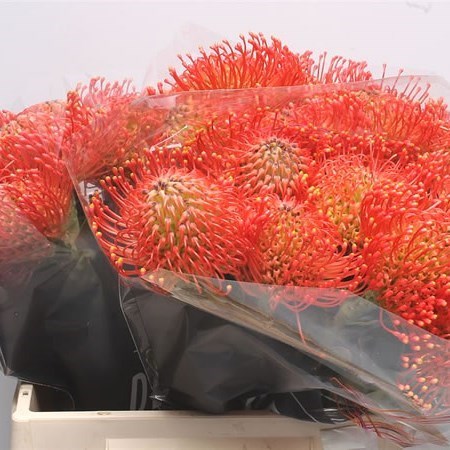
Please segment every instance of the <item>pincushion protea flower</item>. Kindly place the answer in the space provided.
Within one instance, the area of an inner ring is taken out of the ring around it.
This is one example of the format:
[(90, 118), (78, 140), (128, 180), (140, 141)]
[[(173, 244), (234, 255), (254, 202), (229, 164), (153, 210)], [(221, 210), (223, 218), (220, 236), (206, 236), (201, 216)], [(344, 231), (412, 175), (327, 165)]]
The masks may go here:
[(159, 172), (148, 167), (140, 160), (129, 162), (130, 175), (126, 175), (123, 168), (115, 168), (113, 176), (102, 179), (101, 185), (114, 204), (109, 206), (101, 200), (100, 193), (93, 197), (89, 212), (98, 240), (120, 272), (125, 275), (141, 275), (157, 269), (165, 269), (180, 273), (191, 274), (199, 276), (222, 277), (227, 274), (235, 276), (246, 262), (249, 244), (243, 236), (243, 222), (240, 205), (234, 192), (197, 172), (175, 169)]
[(448, 124), (450, 119), (446, 105), (440, 100), (427, 99), (428, 95), (426, 90), (420, 98), (416, 99), (414, 93), (408, 94), (391, 89), (387, 91), (381, 91), (376, 95), (371, 96), (365, 107), (365, 113), (368, 117), (370, 126), (369, 130), (385, 143), (382, 147), (385, 159), (393, 158), (406, 164), (410, 161), (415, 161), (419, 155), (428, 150), (438, 149), (449, 144)]
[(363, 269), (361, 257), (357, 252), (355, 248), (342, 241), (336, 227), (329, 221), (327, 217), (305, 203), (300, 205), (293, 200), (270, 199), (268, 206), (269, 217), (258, 236), (258, 249), (262, 257), (263, 262), (257, 267), (249, 266), (249, 273), (250, 281), (267, 284), (289, 286), (336, 288), (345, 288), (356, 292), (361, 285), (363, 278)]
[(68, 92), (67, 103), (68, 119), (70, 124), (71, 144), (68, 149), (67, 159), (74, 174), (79, 180), (92, 180), (105, 174), (115, 165), (121, 163), (136, 152), (137, 148), (154, 135), (161, 124), (161, 120), (156, 112), (150, 109), (141, 110), (133, 108), (132, 103), (140, 97), (129, 81), (109, 83), (102, 78), (93, 78), (87, 86), (79, 85), (76, 90)]
[(382, 183), (373, 189), (362, 202), (362, 230), (367, 239), (363, 251), (364, 260), (368, 268), (368, 289), (377, 293), (378, 301), (381, 305), (412, 323), (440, 336), (447, 336), (450, 332), (450, 317), (448, 305), (450, 298), (450, 220), (447, 212), (431, 204), (419, 187), (402, 182), (394, 183)]
[[(349, 61), (341, 57), (333, 57), (327, 65), (326, 54), (321, 54), (316, 64), (311, 56), (311, 52), (298, 54), (291, 51), (277, 39), (272, 37), (270, 44), (262, 34), (250, 33), (248, 38), (241, 35), (240, 42), (234, 46), (227, 41), (211, 46), (209, 53), (201, 48), (199, 57), (195, 58), (189, 55), (185, 59), (179, 56), (185, 71), (179, 73), (174, 69), (169, 70), (172, 80), (164, 80), (175, 91), (249, 88), (271, 86), (290, 86), (317, 83), (327, 83), (346, 82), (371, 79), (371, 74), (366, 69), (366, 63)], [(160, 85), (160, 91), (164, 90)]]
[(28, 109), (19, 114), (0, 131), (0, 163), (1, 177), (0, 182), (4, 191), (22, 212), (32, 225), (45, 236), (51, 239), (64, 237), (72, 204), (72, 183), (60, 155), (64, 130), (64, 121), (53, 113), (58, 106), (46, 106), (40, 105)]
[(316, 165), (309, 152), (298, 143), (299, 130), (294, 121), (289, 122), (276, 111), (269, 108), (261, 109), (251, 109), (241, 114), (236, 114), (226, 121), (226, 126), (218, 121), (211, 124), (204, 133), (198, 134), (196, 142), (188, 149), (193, 158), (192, 163), (200, 169), (233, 184), (248, 196), (263, 196), (271, 194), (275, 194), (282, 198), (294, 196), (300, 198), (304, 198), (309, 184), (309, 178), (314, 175)]
[(351, 243), (362, 245), (360, 234), (360, 214), (361, 202), (366, 194), (371, 191), (372, 187), (383, 178), (389, 177), (392, 173), (397, 173), (395, 165), (389, 161), (382, 163), (373, 158), (363, 154), (355, 155), (343, 155), (325, 161), (317, 172), (315, 185), (309, 188), (309, 199), (315, 203), (321, 211), (325, 213), (338, 229), (343, 239)]
[(292, 52), (277, 39), (273, 38), (269, 44), (262, 34), (251, 33), (248, 38), (241, 36), (239, 43), (234, 46), (227, 41), (211, 46), (209, 53), (201, 48), (198, 59), (188, 55), (186, 59), (179, 57), (184, 68), (184, 72), (179, 75), (175, 69), (169, 69), (172, 80), (165, 80), (175, 91), (244, 88), (260, 86), (284, 86), (300, 84), (306, 84), (312, 81), (310, 73), (313, 62), (309, 52), (299, 55)]

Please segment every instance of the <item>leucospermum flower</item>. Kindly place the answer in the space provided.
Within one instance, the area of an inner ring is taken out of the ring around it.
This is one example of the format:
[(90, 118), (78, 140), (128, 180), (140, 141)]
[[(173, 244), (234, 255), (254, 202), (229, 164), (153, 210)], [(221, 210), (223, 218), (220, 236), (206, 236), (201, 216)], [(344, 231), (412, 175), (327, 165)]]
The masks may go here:
[(354, 291), (358, 290), (363, 279), (363, 269), (361, 256), (357, 253), (356, 249), (342, 240), (335, 226), (329, 221), (327, 217), (305, 203), (300, 205), (293, 200), (271, 199), (268, 206), (269, 217), (258, 236), (258, 248), (263, 260), (259, 267), (250, 267), (250, 272), (251, 281), (267, 284), (290, 286), (334, 288), (344, 288)]
[(427, 99), (426, 91), (420, 98), (416, 99), (414, 95), (408, 95), (393, 90), (389, 91), (380, 91), (378, 95), (373, 95), (365, 107), (365, 112), (369, 119), (370, 129), (382, 142), (383, 156), (387, 159), (394, 158), (406, 164), (410, 161), (415, 161), (419, 155), (429, 150), (437, 149), (447, 144), (449, 135), (447, 130), (449, 119), (447, 107), (442, 100)]
[(102, 179), (101, 185), (112, 202), (111, 206), (102, 200), (99, 193), (93, 197), (89, 212), (98, 240), (120, 272), (125, 275), (141, 275), (157, 269), (165, 269), (180, 273), (222, 278), (227, 274), (235, 276), (246, 262), (249, 245), (243, 234), (243, 221), (240, 203), (234, 192), (198, 172), (172, 168), (164, 171), (153, 170), (141, 161), (131, 161), (128, 166), (129, 174), (122, 168), (114, 169), (113, 176)]
[(423, 185), (427, 196), (433, 202), (437, 202), (442, 209), (450, 213), (450, 146), (442, 149), (425, 152), (419, 155), (416, 163), (411, 164), (407, 167), (408, 173), (410, 178)]
[(69, 92), (67, 96), (67, 109), (70, 128), (71, 144), (68, 149), (67, 159), (73, 172), (77, 178), (84, 180), (92, 180), (105, 174), (115, 165), (124, 161), (134, 153), (139, 145), (143, 144), (155, 134), (161, 124), (158, 113), (151, 109), (145, 109), (133, 108), (133, 102), (138, 99), (139, 95), (129, 81), (110, 83), (101, 78), (93, 78), (87, 86), (79, 85), (76, 90)]
[(194, 155), (198, 155), (202, 159), (201, 170), (209, 171), (234, 185), (245, 194), (251, 196), (261, 196), (276, 194), (281, 198), (294, 196), (300, 198), (305, 198), (310, 178), (314, 175), (316, 166), (308, 150), (298, 143), (299, 131), (294, 120), (290, 123), (275, 110), (266, 108), (261, 110), (253, 110), (230, 117), (227, 128), (214, 123), (203, 133), (198, 135), (196, 144), (192, 146), (191, 151)]
[(260, 86), (285, 86), (310, 83), (313, 79), (310, 73), (313, 63), (309, 51), (301, 55), (292, 52), (277, 39), (273, 38), (268, 42), (262, 34), (250, 34), (248, 38), (241, 36), (240, 41), (234, 46), (227, 41), (211, 46), (209, 52), (200, 48), (200, 56), (196, 58), (189, 55), (185, 58), (179, 56), (185, 71), (179, 73), (174, 69), (168, 70), (172, 79), (165, 82), (175, 91), (248, 88)]
[(372, 158), (365, 155), (342, 155), (325, 161), (320, 167), (315, 178), (315, 184), (309, 188), (309, 197), (337, 228), (344, 240), (361, 246), (360, 229), (361, 224), (360, 213), (361, 203), (364, 197), (380, 179), (395, 171), (395, 166), (388, 162), (381, 164)]
[(367, 240), (362, 253), (368, 269), (368, 289), (376, 293), (379, 303), (388, 310), (399, 315), (408, 321), (439, 336), (447, 336), (450, 332), (450, 318), (448, 305), (450, 301), (450, 218), (444, 210), (433, 206), (423, 207), (423, 196), (401, 186), (404, 192), (403, 196), (392, 189), (392, 201), (389, 197), (391, 191), (382, 189), (374, 189), (363, 201), (362, 209), (363, 213), (362, 228)]
[(64, 131), (64, 116), (60, 117), (54, 115), (52, 106), (52, 112), (48, 112), (48, 107), (43, 105), (30, 108), (19, 114), (0, 130), (0, 182), (4, 191), (36, 229), (48, 238), (54, 239), (64, 237), (72, 204), (72, 183), (60, 155)]
[(312, 57), (312, 53), (307, 51), (302, 54), (295, 53), (290, 50), (277, 39), (272, 37), (269, 43), (262, 34), (249, 33), (249, 37), (241, 36), (239, 42), (234, 46), (227, 41), (211, 46), (209, 51), (200, 48), (200, 56), (195, 58), (188, 54), (186, 58), (179, 56), (184, 69), (180, 74), (174, 69), (168, 70), (172, 79), (164, 81), (175, 91), (251, 88), (255, 87), (278, 86), (290, 86), (323, 83), (340, 83), (365, 80), (371, 79), (371, 75), (365, 62), (358, 62), (350, 61), (338, 56), (331, 58), (329, 64), (325, 53), (319, 56), (317, 63)]

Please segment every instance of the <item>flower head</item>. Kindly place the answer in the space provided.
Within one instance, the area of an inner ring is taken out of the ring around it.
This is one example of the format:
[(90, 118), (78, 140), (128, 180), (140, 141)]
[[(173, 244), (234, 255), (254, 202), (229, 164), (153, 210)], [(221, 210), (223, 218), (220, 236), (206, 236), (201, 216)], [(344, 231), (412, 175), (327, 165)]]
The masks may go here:
[(409, 177), (417, 183), (423, 186), (425, 192), (432, 202), (434, 201), (439, 203), (440, 207), (448, 212), (450, 211), (450, 147), (422, 153), (417, 157), (417, 162), (409, 164), (406, 170), (408, 171)]
[[(300, 198), (304, 198), (311, 178), (314, 174), (316, 165), (308, 150), (298, 143), (299, 130), (294, 120), (289, 122), (276, 111), (269, 108), (251, 110), (230, 117), (226, 126), (221, 126), (220, 122), (214, 122), (204, 133), (197, 135), (197, 141), (190, 149), (193, 154), (200, 156), (202, 163), (200, 168), (233, 184), (245, 194), (251, 196), (262, 196), (274, 194), (282, 198), (294, 196)], [(194, 158), (194, 163), (199, 161)]]
[(114, 204), (109, 206), (101, 200), (100, 194), (94, 195), (89, 211), (93, 227), (102, 246), (118, 269), (123, 275), (138, 275), (158, 269), (165, 269), (180, 273), (191, 274), (199, 276), (222, 277), (226, 274), (237, 274), (246, 261), (246, 255), (249, 245), (243, 235), (243, 220), (240, 213), (240, 205), (234, 192), (199, 173), (176, 169), (161, 171), (155, 171), (140, 161), (131, 161), (129, 165), (131, 172), (127, 176), (123, 168), (114, 169), (114, 176), (103, 178), (101, 185)]
[(386, 158), (393, 158), (404, 163), (416, 160), (419, 155), (426, 151), (439, 148), (444, 144), (448, 143), (448, 132), (446, 128), (449, 119), (447, 107), (442, 100), (427, 100), (426, 94), (420, 99), (390, 90), (392, 91), (380, 91), (378, 95), (373, 95), (365, 107), (365, 113), (369, 119), (370, 131), (382, 139)]
[(136, 152), (137, 148), (151, 138), (161, 124), (160, 119), (154, 110), (133, 108), (132, 103), (139, 97), (129, 81), (110, 83), (101, 78), (93, 78), (87, 87), (80, 85), (77, 89), (68, 93), (67, 98), (67, 108), (72, 140), (67, 157), (70, 167), (77, 178), (85, 180), (92, 180), (105, 174), (115, 165), (121, 163)]
[(240, 41), (234, 46), (227, 41), (211, 46), (209, 52), (200, 48), (200, 55), (197, 59), (189, 55), (185, 59), (179, 56), (185, 71), (179, 74), (175, 69), (170, 69), (171, 80), (165, 81), (176, 91), (223, 89), (260, 87), (269, 86), (285, 86), (301, 84), (306, 84), (312, 81), (312, 77), (310, 73), (313, 63), (309, 51), (301, 55), (292, 52), (277, 39), (273, 38), (269, 43), (262, 34), (251, 34), (247, 37), (241, 36)]
[(390, 311), (400, 315), (409, 322), (440, 336), (450, 334), (450, 318), (448, 305), (450, 301), (450, 221), (447, 213), (434, 205), (427, 206), (428, 201), (419, 188), (403, 183), (391, 183), (391, 190), (387, 189), (389, 184), (385, 183), (372, 190), (363, 201), (362, 210), (362, 229), (366, 239), (363, 251), (364, 261), (368, 268), (368, 288), (378, 293), (378, 302)]
[(295, 53), (290, 50), (277, 39), (272, 37), (269, 43), (263, 34), (249, 33), (249, 37), (240, 36), (240, 41), (234, 46), (227, 41), (211, 46), (209, 52), (201, 48), (199, 57), (195, 58), (188, 54), (186, 58), (179, 57), (184, 69), (182, 73), (178, 73), (175, 69), (170, 69), (171, 80), (166, 80), (173, 90), (178, 91), (247, 88), (273, 86), (289, 86), (324, 83), (341, 83), (371, 79), (371, 75), (365, 62), (355, 62), (338, 56), (334, 57), (327, 64), (327, 53), (322, 53), (316, 63), (312, 57), (312, 53), (308, 51), (301, 54)]
[(258, 248), (263, 260), (259, 267), (255, 268), (250, 267), (251, 281), (267, 284), (290, 286), (336, 288), (346, 288), (353, 291), (357, 291), (362, 281), (362, 274), (361, 259), (354, 248), (343, 242), (335, 226), (322, 214), (307, 204), (299, 204), (292, 200), (271, 199), (268, 208), (269, 217), (262, 229), (258, 239)]
[(64, 131), (64, 116), (61, 118), (54, 114), (53, 106), (49, 111), (47, 106), (40, 106), (31, 107), (19, 114), (0, 130), (0, 183), (3, 190), (35, 228), (48, 238), (63, 238), (72, 206), (72, 183), (60, 155)]
[(363, 155), (342, 155), (326, 161), (320, 166), (315, 178), (315, 184), (309, 188), (309, 197), (327, 216), (335, 224), (343, 239), (352, 243), (361, 244), (360, 233), (360, 213), (361, 203), (364, 197), (380, 179), (387, 176), (395, 170), (395, 165), (388, 163), (380, 164), (374, 159), (362, 154)]

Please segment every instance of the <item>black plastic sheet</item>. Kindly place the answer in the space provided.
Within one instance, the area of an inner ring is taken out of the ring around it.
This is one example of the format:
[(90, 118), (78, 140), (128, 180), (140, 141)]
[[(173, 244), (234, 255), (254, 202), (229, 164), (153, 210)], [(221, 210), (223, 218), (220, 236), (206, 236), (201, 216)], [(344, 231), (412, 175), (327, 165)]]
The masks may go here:
[(153, 408), (170, 409), (195, 409), (210, 413), (219, 414), (234, 410), (253, 409), (270, 409), (278, 413), (300, 419), (325, 423), (338, 423), (346, 420), (344, 411), (330, 394), (320, 388), (320, 378), (328, 379), (333, 374), (332, 370), (317, 361), (289, 346), (261, 334), (237, 325), (188, 305), (162, 293), (153, 292), (140, 285), (139, 281), (127, 281), (123, 297), (123, 309), (148, 376), (152, 392)]
[(139, 398), (136, 390), (141, 386), (136, 381), (142, 378), (142, 368), (119, 305), (117, 276), (100, 251), (88, 227), (84, 225), (73, 249), (61, 244), (54, 244), (52, 253), (21, 275), (21, 279), (9, 277), (11, 282), (4, 282), (0, 288), (0, 360), (4, 373), (22, 380), (63, 390), (68, 396), (67, 409), (88, 410), (110, 409), (119, 410), (146, 408), (145, 402)]

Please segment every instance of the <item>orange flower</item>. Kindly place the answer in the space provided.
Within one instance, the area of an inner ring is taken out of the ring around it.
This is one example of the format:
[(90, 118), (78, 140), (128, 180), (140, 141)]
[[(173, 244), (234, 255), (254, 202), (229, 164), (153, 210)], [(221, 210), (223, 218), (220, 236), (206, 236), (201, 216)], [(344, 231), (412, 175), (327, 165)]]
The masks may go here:
[(76, 90), (68, 93), (67, 98), (67, 107), (71, 137), (71, 144), (67, 151), (67, 159), (74, 175), (81, 180), (92, 180), (105, 174), (115, 165), (121, 163), (136, 152), (146, 141), (151, 139), (161, 124), (160, 118), (156, 118), (155, 110), (134, 108), (133, 103), (139, 96), (129, 81), (110, 83), (101, 78), (93, 78), (87, 86), (78, 86)]
[(381, 305), (412, 323), (439, 336), (450, 335), (450, 315), (448, 305), (450, 301), (450, 220), (447, 212), (430, 204), (420, 187), (401, 182), (395, 183), (382, 183), (371, 191), (362, 202), (362, 229), (366, 239), (363, 254), (365, 263), (368, 267), (368, 289), (375, 292)]
[(262, 264), (257, 267), (250, 266), (248, 276), (251, 281), (267, 284), (290, 286), (334, 288), (345, 288), (356, 292), (361, 287), (363, 279), (362, 274), (363, 268), (361, 258), (354, 247), (343, 242), (336, 228), (325, 216), (306, 204), (298, 204), (291, 200), (271, 199), (268, 206), (269, 218), (265, 224), (258, 238), (258, 248), (263, 260)]
[(360, 230), (361, 223), (360, 214), (361, 202), (365, 196), (380, 179), (387, 177), (390, 173), (395, 172), (395, 166), (388, 162), (381, 164), (374, 159), (364, 155), (343, 155), (326, 161), (317, 172), (315, 185), (309, 188), (309, 197), (328, 217), (335, 225), (345, 241), (361, 245)]
[(197, 58), (188, 55), (186, 59), (179, 56), (185, 70), (179, 75), (175, 69), (170, 69), (171, 81), (165, 81), (176, 91), (245, 88), (260, 86), (286, 86), (300, 84), (306, 84), (312, 81), (310, 73), (313, 62), (309, 52), (299, 55), (292, 52), (277, 39), (273, 38), (270, 43), (260, 34), (251, 33), (248, 38), (240, 36), (240, 42), (233, 47), (227, 40), (211, 47), (209, 53), (203, 49), (199, 49), (201, 56)]
[[(295, 53), (291, 51), (277, 39), (272, 37), (270, 44), (262, 34), (250, 33), (248, 38), (240, 35), (240, 41), (234, 46), (227, 41), (210, 47), (210, 53), (200, 48), (200, 55), (197, 59), (188, 54), (186, 58), (179, 56), (185, 71), (179, 73), (174, 69), (168, 70), (172, 79), (164, 81), (175, 91), (248, 88), (272, 86), (289, 86), (322, 83), (339, 83), (371, 79), (371, 74), (366, 69), (366, 63), (349, 61), (339, 56), (331, 59), (329, 64), (326, 63), (326, 54), (320, 55), (318, 62), (314, 62), (309, 51), (302, 54)], [(164, 90), (160, 85), (160, 92)]]
[(298, 143), (299, 135), (299, 130), (294, 119), (288, 120), (276, 111), (267, 108), (262, 110), (250, 110), (240, 114), (236, 114), (224, 123), (217, 121), (207, 128), (205, 132), (198, 135), (196, 143), (189, 148), (189, 153), (193, 156), (192, 163), (200, 169), (233, 184), (248, 196), (264, 196), (270, 194), (275, 194), (282, 198), (293, 196), (300, 198), (304, 198), (311, 179), (314, 175), (316, 166), (308, 150)]
[(114, 169), (113, 176), (104, 178), (101, 183), (106, 195), (114, 202), (109, 206), (101, 198), (100, 192), (93, 197), (89, 210), (93, 228), (100, 243), (121, 274), (128, 275), (139, 275), (161, 268), (181, 273), (212, 277), (222, 277), (227, 274), (236, 275), (246, 262), (249, 244), (243, 234), (243, 222), (240, 204), (234, 192), (199, 173), (176, 169), (158, 171), (144, 165), (143, 161), (130, 161), (128, 168), (130, 172), (128, 177), (123, 168)]
[(427, 100), (427, 94), (423, 95), (421, 99), (416, 100), (413, 95), (409, 96), (395, 91), (382, 91), (377, 95), (372, 96), (364, 109), (370, 124), (370, 131), (385, 143), (384, 148), (384, 158), (392, 158), (406, 163), (410, 161), (415, 161), (419, 155), (428, 150), (436, 149), (448, 143), (449, 134), (447, 129), (449, 117), (447, 107), (442, 100)]
[(60, 155), (64, 131), (64, 116), (61, 118), (54, 114), (54, 108), (60, 108), (55, 106), (49, 111), (47, 106), (37, 105), (19, 114), (0, 131), (0, 183), (3, 190), (35, 228), (48, 238), (62, 238), (65, 233), (72, 203), (72, 183)]
[(450, 213), (450, 150), (447, 146), (447, 148), (423, 153), (418, 155), (417, 162), (409, 165), (407, 168), (410, 178), (416, 180), (416, 183), (421, 183), (430, 199), (438, 203), (440, 207)]

